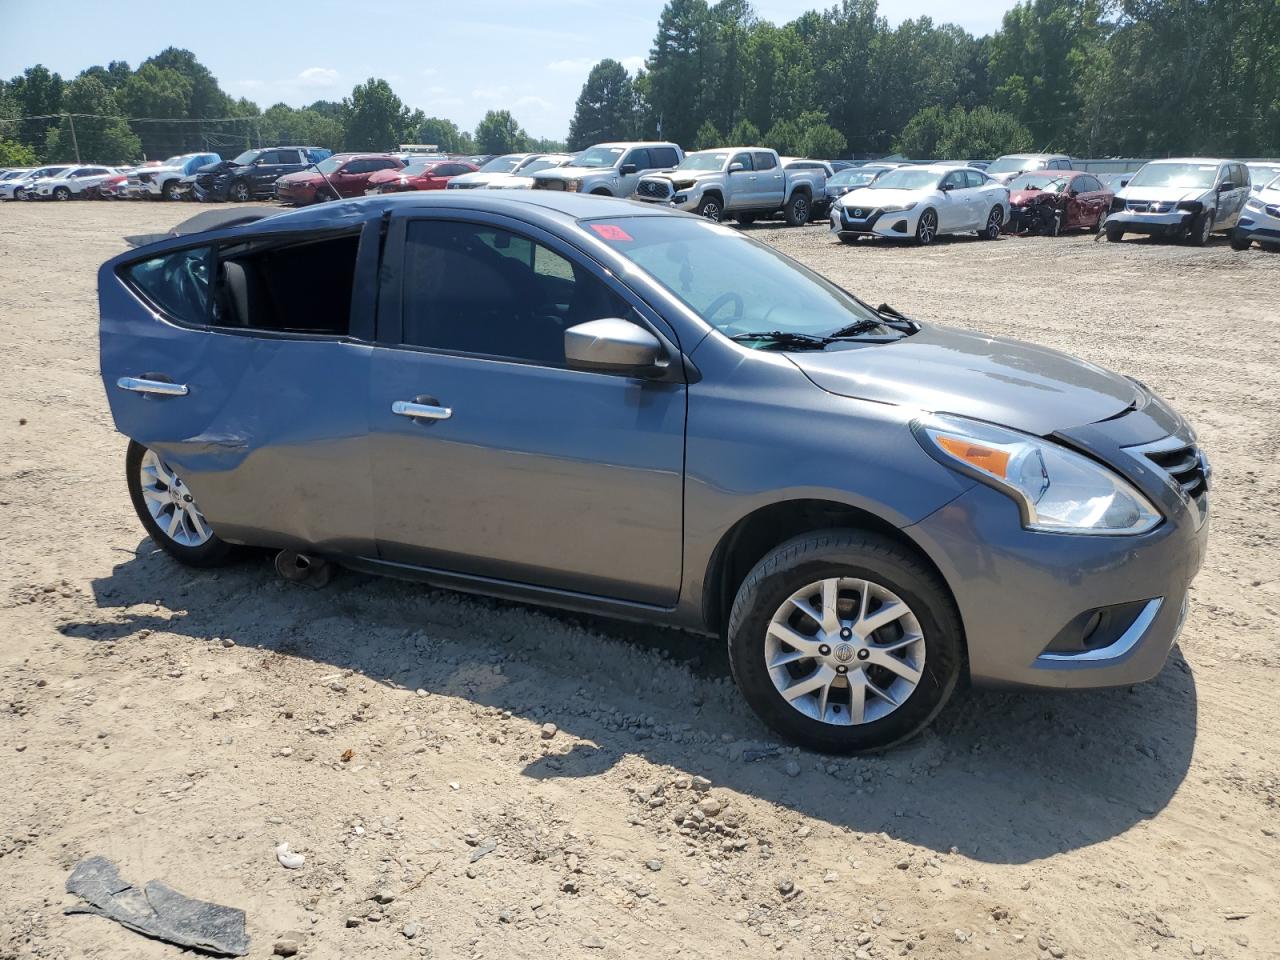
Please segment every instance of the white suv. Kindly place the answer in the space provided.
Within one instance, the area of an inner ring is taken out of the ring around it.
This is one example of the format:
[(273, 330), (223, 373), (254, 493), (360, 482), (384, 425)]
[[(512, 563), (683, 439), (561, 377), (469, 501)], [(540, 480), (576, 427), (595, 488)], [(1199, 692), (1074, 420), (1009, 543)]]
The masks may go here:
[(642, 175), (654, 171), (674, 169), (685, 157), (679, 145), (667, 142), (614, 142), (594, 145), (580, 153), (571, 165), (545, 170), (534, 175), (532, 188), (555, 190), (628, 198), (633, 194)]
[(118, 171), (114, 168), (102, 166), (84, 166), (72, 168), (57, 176), (43, 178), (37, 181), (28, 188), (29, 195), (38, 199), (70, 200), (74, 198), (85, 199), (90, 195), (86, 193), (109, 177), (117, 175)]
[(1073, 169), (1071, 158), (1064, 154), (1013, 154), (1001, 156), (985, 169), (986, 174), (1002, 183), (1007, 183), (1022, 173), (1046, 170), (1068, 170)]

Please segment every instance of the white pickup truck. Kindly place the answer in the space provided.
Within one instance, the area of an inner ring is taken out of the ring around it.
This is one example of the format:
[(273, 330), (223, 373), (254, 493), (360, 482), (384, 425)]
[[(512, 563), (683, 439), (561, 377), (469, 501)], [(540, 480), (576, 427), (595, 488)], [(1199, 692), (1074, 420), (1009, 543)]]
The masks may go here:
[(814, 203), (825, 198), (825, 177), (820, 170), (784, 169), (776, 151), (757, 147), (725, 147), (689, 153), (674, 169), (640, 177), (633, 199), (647, 202), (664, 204), (718, 221), (731, 217), (743, 225), (781, 212), (790, 226), (801, 226), (808, 222)]

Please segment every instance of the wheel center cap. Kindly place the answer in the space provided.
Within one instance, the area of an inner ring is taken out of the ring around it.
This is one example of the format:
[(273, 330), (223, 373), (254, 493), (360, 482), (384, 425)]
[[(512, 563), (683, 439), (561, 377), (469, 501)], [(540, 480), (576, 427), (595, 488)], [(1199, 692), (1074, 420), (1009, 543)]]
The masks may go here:
[(835, 646), (833, 653), (835, 660), (845, 665), (854, 659), (855, 653), (853, 646), (851, 644), (842, 642)]

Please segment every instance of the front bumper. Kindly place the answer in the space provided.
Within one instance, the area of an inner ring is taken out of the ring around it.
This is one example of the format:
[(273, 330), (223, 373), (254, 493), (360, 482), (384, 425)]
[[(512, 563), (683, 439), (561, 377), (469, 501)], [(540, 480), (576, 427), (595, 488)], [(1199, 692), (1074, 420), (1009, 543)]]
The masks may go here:
[(854, 237), (869, 236), (887, 238), (905, 239), (914, 235), (916, 210), (904, 211), (886, 211), (876, 208), (862, 208), (837, 205), (830, 211), (831, 231), (842, 237)]
[(1256, 214), (1248, 211), (1238, 222), (1233, 233), (1233, 239), (1255, 241), (1272, 244), (1280, 243), (1280, 218), (1273, 218), (1265, 214)]
[(1175, 209), (1171, 211), (1156, 213), (1135, 211), (1127, 209), (1109, 213), (1104, 226), (1118, 228), (1125, 232), (1159, 235), (1176, 234), (1189, 230), (1197, 214), (1193, 211)]
[(1189, 586), (1202, 565), (1208, 538), (1208, 465), (1200, 458), (1204, 484), (1193, 497), (1150, 462), (1151, 454), (1135, 452), (1194, 443), (1184, 423), (1173, 434), (1151, 428), (1160, 418), (1140, 411), (1119, 420), (1071, 431), (1073, 441), (1097, 452), (1144, 492), (1162, 512), (1165, 521), (1144, 535), (1118, 537), (1053, 534), (1024, 530), (1015, 504), (1001, 492), (980, 483), (937, 512), (906, 530), (935, 562), (954, 595), (966, 633), (971, 677), (976, 685), (1023, 688), (1093, 688), (1122, 686), (1147, 680), (1160, 672), (1183, 624)]
[(280, 202), (297, 205), (308, 205), (316, 201), (317, 188), (309, 185), (299, 185), (283, 184), (277, 180), (274, 186), (274, 198)]

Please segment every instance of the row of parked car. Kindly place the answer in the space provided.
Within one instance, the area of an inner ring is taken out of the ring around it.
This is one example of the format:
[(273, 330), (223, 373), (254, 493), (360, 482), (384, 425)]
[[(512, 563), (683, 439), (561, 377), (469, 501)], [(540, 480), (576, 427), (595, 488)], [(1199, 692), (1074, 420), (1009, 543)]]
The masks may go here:
[(1268, 248), (1280, 246), (1280, 164), (1201, 158), (1153, 160), (1134, 173), (1105, 176), (1074, 168), (1072, 158), (1062, 154), (1012, 154), (991, 162), (975, 160), (932, 163), (853, 163), (779, 156), (775, 150), (753, 146), (713, 148), (688, 154), (672, 142), (599, 143), (577, 154), (520, 153), (489, 157), (353, 152), (335, 154), (312, 145), (252, 148), (227, 161), (212, 153), (192, 153), (128, 170), (96, 165), (63, 164), (0, 172), (0, 199), (137, 198), (249, 201), (270, 198), (294, 205), (397, 191), (470, 188), (555, 190), (625, 198), (686, 210), (716, 221), (732, 219), (743, 225), (778, 215), (794, 226), (829, 218), (832, 232), (847, 244), (870, 238), (908, 240), (927, 245), (944, 234), (973, 233), (990, 240), (1006, 232), (1055, 235), (1072, 230), (1095, 230), (1118, 242), (1128, 233), (1166, 235), (1204, 244), (1215, 233), (1226, 233), (1240, 250), (1256, 241)]

